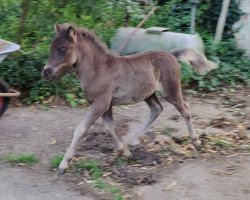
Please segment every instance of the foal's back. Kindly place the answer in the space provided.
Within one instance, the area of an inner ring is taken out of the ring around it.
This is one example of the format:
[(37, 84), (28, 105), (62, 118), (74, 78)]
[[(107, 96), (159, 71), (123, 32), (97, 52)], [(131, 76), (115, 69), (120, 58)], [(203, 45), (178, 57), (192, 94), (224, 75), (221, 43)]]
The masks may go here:
[(127, 104), (131, 104), (142, 101), (149, 97), (156, 91), (157, 87), (163, 80), (166, 81), (167, 75), (171, 80), (174, 76), (174, 81), (179, 81), (180, 73), (180, 69), (176, 58), (169, 53), (158, 51), (151, 51), (143, 53), (127, 56), (121, 56), (113, 57), (109, 67), (112, 72), (114, 89), (112, 101), (112, 105)]

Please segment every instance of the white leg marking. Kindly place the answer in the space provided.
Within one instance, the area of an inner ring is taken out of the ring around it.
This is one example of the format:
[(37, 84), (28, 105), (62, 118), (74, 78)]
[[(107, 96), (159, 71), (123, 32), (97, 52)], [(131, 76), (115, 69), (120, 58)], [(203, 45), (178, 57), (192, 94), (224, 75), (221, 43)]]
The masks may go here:
[(74, 136), (70, 146), (68, 150), (66, 152), (62, 161), (59, 166), (59, 169), (63, 169), (64, 170), (69, 168), (69, 162), (72, 158), (76, 148), (78, 142), (85, 132), (89, 127), (86, 127), (86, 119), (84, 119), (77, 127), (74, 132)]
[[(59, 174), (63, 174), (65, 171), (69, 166), (69, 162), (72, 158), (76, 148), (78, 142), (83, 135), (94, 122), (106, 111), (104, 102), (95, 101), (95, 105), (92, 104), (89, 111), (82, 122), (78, 125), (74, 132), (74, 136), (69, 148), (66, 152), (62, 161), (59, 166)], [(109, 102), (108, 104), (105, 105), (109, 105)]]

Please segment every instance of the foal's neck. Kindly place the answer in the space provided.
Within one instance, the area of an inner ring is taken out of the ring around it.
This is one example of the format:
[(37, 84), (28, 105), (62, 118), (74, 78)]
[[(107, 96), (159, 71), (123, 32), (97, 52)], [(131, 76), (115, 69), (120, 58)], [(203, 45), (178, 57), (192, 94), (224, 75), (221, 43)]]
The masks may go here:
[(108, 49), (103, 45), (96, 42), (97, 41), (90, 40), (86, 40), (86, 38), (83, 42), (79, 41), (78, 46), (78, 57), (76, 65), (76, 73), (78, 78), (82, 84), (83, 88), (84, 87), (88, 85), (95, 80), (95, 79), (98, 75), (99, 71), (104, 68), (105, 68), (107, 61), (109, 58), (114, 56), (114, 54)]

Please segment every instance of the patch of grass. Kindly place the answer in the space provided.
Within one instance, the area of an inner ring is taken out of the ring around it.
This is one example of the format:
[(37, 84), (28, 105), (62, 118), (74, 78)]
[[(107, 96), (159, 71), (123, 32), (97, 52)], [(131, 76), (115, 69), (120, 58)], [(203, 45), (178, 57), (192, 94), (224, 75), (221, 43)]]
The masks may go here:
[[(84, 160), (86, 161), (81, 161), (77, 162), (72, 165), (73, 169), (78, 172), (82, 172), (85, 170), (87, 170), (92, 179), (95, 180), (94, 186), (97, 188), (102, 190), (114, 196), (114, 200), (123, 200), (122, 193), (121, 195), (121, 191), (118, 187), (105, 182), (106, 181), (102, 179), (103, 171), (95, 160)], [(121, 160), (120, 162), (122, 162)]]
[(101, 179), (99, 181), (98, 179), (95, 183), (95, 187), (101, 189), (105, 189), (107, 187), (107, 183), (105, 182)]
[(105, 182), (104, 180), (100, 179), (95, 182), (95, 187), (103, 190), (109, 193), (110, 194), (114, 195), (114, 200), (123, 200), (124, 198), (122, 197), (121, 190), (116, 186), (111, 185)]
[(63, 155), (56, 155), (52, 158), (51, 163), (52, 170), (53, 169), (58, 168), (60, 164), (63, 159)]
[(14, 164), (18, 164), (20, 163), (28, 165), (32, 165), (38, 162), (39, 161), (36, 155), (34, 154), (23, 153), (23, 154), (14, 155), (12, 154), (6, 156), (6, 160), (9, 162), (13, 163)]
[(114, 162), (115, 165), (119, 166), (123, 166), (128, 164), (128, 159), (123, 157), (117, 157)]
[(215, 145), (221, 147), (233, 147), (236, 145), (226, 140), (218, 139), (215, 140), (212, 142), (212, 145)]
[(241, 149), (245, 150), (250, 151), (250, 145), (243, 145), (242, 144)]
[(50, 108), (48, 105), (44, 104), (40, 106), (40, 109), (43, 111), (48, 111)]
[(124, 200), (124, 199), (121, 194), (117, 194), (115, 197), (115, 200)]
[(183, 140), (181, 143), (181, 145), (186, 145), (190, 143), (190, 141), (188, 140)]
[(93, 179), (97, 179), (101, 177), (103, 173), (102, 169), (100, 168), (95, 160), (89, 160), (85, 161), (81, 161), (74, 164), (73, 167), (74, 167), (76, 171), (80, 172), (84, 170), (88, 170), (90, 174), (90, 175)]
[(168, 126), (164, 128), (163, 133), (167, 135), (171, 135), (173, 133), (179, 131), (175, 128), (171, 127)]
[[(108, 183), (104, 181), (106, 180), (102, 179), (103, 171), (99, 165), (98, 165), (97, 161), (93, 160), (83, 160), (85, 161), (80, 161), (76, 162), (71, 165), (72, 169), (79, 173), (81, 173), (85, 170), (87, 170), (92, 180), (95, 180), (94, 185), (97, 188), (102, 190), (106, 192), (114, 197), (114, 200), (123, 200), (122, 194), (120, 189), (116, 186), (112, 185), (109, 183)], [(123, 158), (118, 158), (118, 163), (122, 163), (124, 162)]]

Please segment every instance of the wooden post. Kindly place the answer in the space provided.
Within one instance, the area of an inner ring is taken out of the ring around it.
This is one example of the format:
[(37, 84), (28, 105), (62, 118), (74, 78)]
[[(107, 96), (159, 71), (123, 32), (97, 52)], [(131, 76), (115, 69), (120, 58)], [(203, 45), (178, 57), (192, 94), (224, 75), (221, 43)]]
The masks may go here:
[(227, 15), (230, 2), (230, 0), (223, 0), (221, 12), (217, 23), (216, 31), (213, 43), (216, 44), (220, 42), (222, 38), (223, 33), (226, 20)]
[(199, 2), (199, 0), (189, 0), (189, 1), (191, 4), (191, 19), (190, 32), (191, 34), (195, 34), (195, 25), (196, 13), (197, 5)]
[(153, 16), (153, 14), (157, 8), (156, 6), (151, 9), (151, 10), (144, 18), (137, 26), (134, 30), (126, 39), (121, 45), (119, 49), (118, 50), (119, 53), (125, 48), (129, 41), (137, 31), (148, 19), (152, 14)]

